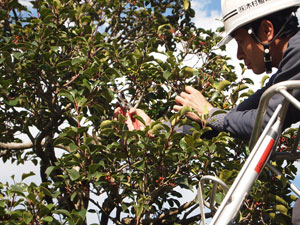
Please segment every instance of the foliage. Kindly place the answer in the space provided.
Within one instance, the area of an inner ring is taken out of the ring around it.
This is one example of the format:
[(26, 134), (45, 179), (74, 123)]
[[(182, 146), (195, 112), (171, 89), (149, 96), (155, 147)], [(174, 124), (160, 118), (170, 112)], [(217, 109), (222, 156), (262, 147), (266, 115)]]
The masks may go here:
[[(4, 162), (8, 160), (19, 163), (31, 160), (40, 166), (41, 184), (26, 184), (23, 180), (19, 183), (0, 185), (0, 216), (2, 223), (21, 224), (86, 224), (87, 211), (99, 215), (99, 224), (194, 224), (201, 219), (196, 201), (186, 202), (180, 191), (184, 189), (194, 190), (201, 176), (209, 174), (219, 176), (228, 184), (232, 182), (248, 153), (244, 143), (231, 137), (225, 132), (208, 139), (210, 129), (205, 123), (198, 124), (185, 118), (185, 114), (192, 109), (187, 108), (175, 114), (171, 112), (175, 96), (181, 92), (185, 85), (191, 85), (199, 89), (215, 106), (227, 110), (252, 93), (249, 87), (253, 82), (248, 79), (238, 80), (233, 67), (227, 63), (229, 58), (220, 53), (224, 50), (215, 47), (220, 38), (216, 32), (195, 27), (191, 20), (195, 14), (188, 0), (51, 0), (31, 1), (31, 6), (22, 6), (18, 0), (1, 1), (0, 18), (0, 65), (1, 104), (0, 108), (1, 156)], [(283, 179), (270, 182), (269, 171), (265, 171), (254, 187), (251, 196), (237, 221), (248, 223), (256, 220), (266, 225), (280, 217), (283, 224), (290, 224), (292, 199), (289, 192), (281, 188), (287, 181)], [(128, 131), (123, 115), (113, 121), (113, 111), (119, 104), (138, 107), (145, 110), (154, 121), (143, 131)], [(178, 133), (175, 129), (184, 124), (190, 124), (194, 129), (188, 134)], [(292, 164), (284, 169), (290, 180), (294, 178), (295, 168)], [(15, 135), (22, 134), (31, 140), (29, 146)], [(197, 58), (197, 65), (185, 65), (192, 55)], [(23, 174), (24, 179), (34, 174)], [(147, 135), (151, 129), (154, 135)]]

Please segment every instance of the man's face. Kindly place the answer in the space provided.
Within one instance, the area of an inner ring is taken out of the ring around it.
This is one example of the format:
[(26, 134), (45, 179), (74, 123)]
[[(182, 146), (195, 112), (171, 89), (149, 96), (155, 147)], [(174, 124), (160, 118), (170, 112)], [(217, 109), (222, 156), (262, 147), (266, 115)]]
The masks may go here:
[(248, 69), (250, 69), (256, 74), (260, 74), (264, 72), (265, 72), (264, 54), (264, 50), (262, 45), (258, 44), (248, 33), (246, 29), (242, 28), (237, 29), (233, 35), (238, 45), (237, 54), (237, 58), (240, 60), (244, 60), (244, 62)]

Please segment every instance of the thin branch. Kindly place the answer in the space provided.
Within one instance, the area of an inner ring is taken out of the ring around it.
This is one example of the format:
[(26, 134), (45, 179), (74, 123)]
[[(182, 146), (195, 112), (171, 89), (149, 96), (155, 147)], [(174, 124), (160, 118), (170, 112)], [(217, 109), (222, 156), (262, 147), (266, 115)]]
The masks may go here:
[(187, 209), (195, 204), (195, 202), (193, 201), (189, 201), (191, 202), (188, 202), (183, 205), (182, 205), (178, 208), (174, 210), (170, 210), (166, 212), (161, 214), (154, 222), (153, 224), (155, 224), (162, 220), (167, 218), (173, 215), (176, 215)]
[[(31, 142), (25, 143), (6, 143), (0, 142), (0, 151), (3, 150), (24, 150), (32, 148), (35, 145)], [(70, 151), (68, 147), (62, 145), (58, 145), (54, 147), (59, 148), (65, 150), (69, 152)], [(42, 146), (44, 146), (44, 144), (46, 143), (42, 142)]]
[(75, 78), (78, 78), (80, 74), (78, 73), (76, 74), (72, 77), (70, 81), (69, 81), (62, 86), (66, 87), (68, 86), (75, 80), (77, 79)]
[(23, 150), (28, 149), (33, 147), (33, 143), (32, 142), (26, 143), (4, 143), (0, 142), (0, 149), (3, 150)]
[[(199, 215), (196, 215), (187, 219), (185, 219), (181, 221), (180, 222), (181, 225), (188, 225), (193, 223), (197, 221), (200, 221), (201, 219), (201, 214), (197, 214)], [(213, 214), (212, 216), (212, 213), (205, 213), (205, 218), (212, 218)]]
[[(122, 225), (124, 223), (122, 223), (118, 220), (110, 216), (106, 211), (98, 202), (91, 198), (89, 198), (89, 201), (93, 203), (95, 206), (99, 208), (103, 215), (104, 213), (107, 217), (118, 225)], [(99, 223), (101, 223), (101, 219), (99, 219)]]
[(184, 219), (186, 219), (192, 212), (198, 208), (199, 208), (199, 206), (197, 203), (195, 206), (190, 209), (190, 210), (186, 212), (183, 218)]
[(188, 202), (178, 208), (179, 209), (172, 210), (166, 213), (161, 214), (159, 217), (159, 219), (161, 219), (165, 217), (166, 215), (167, 217), (170, 216), (175, 215), (182, 212), (183, 211), (194, 205), (196, 203), (193, 201), (189, 201), (191, 202)]
[(141, 102), (144, 97), (145, 93), (145, 90), (143, 90), (143, 91), (139, 97), (139, 98), (136, 103), (134, 107), (134, 108), (138, 108), (138, 106), (139, 106)]

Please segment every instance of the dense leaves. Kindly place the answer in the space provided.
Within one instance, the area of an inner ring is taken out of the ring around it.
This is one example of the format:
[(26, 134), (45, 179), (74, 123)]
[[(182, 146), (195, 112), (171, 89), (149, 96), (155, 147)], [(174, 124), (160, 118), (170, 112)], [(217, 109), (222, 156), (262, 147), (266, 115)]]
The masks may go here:
[[(87, 212), (98, 215), (100, 224), (193, 224), (201, 219), (196, 201), (187, 202), (181, 192), (185, 189), (195, 190), (202, 175), (216, 175), (230, 185), (234, 179), (248, 153), (245, 143), (233, 139), (225, 132), (211, 138), (204, 138), (210, 131), (210, 127), (187, 120), (185, 114), (192, 109), (186, 108), (175, 114), (171, 111), (175, 97), (187, 85), (192, 85), (198, 89), (217, 107), (224, 110), (231, 108), (253, 92), (249, 87), (253, 81), (246, 79), (238, 80), (233, 67), (227, 64), (228, 59), (216, 45), (220, 38), (216, 32), (195, 27), (191, 20), (195, 14), (188, 0), (53, 0), (31, 1), (28, 7), (15, 0), (0, 2), (0, 64), (0, 88), (1, 156), (3, 161), (11, 160), (21, 164), (30, 159), (39, 166), (42, 183), (38, 184), (17, 181), (13, 184), (0, 184), (0, 217), (4, 224), (8, 221), (13, 224), (86, 224)], [(289, 224), (293, 198), (285, 187), (288, 180), (276, 178), (265, 170), (259, 182), (253, 187), (253, 191), (237, 221), (247, 224), (253, 221), (263, 224), (269, 224), (276, 219), (281, 224)], [(126, 118), (122, 116), (113, 121), (113, 111), (119, 104), (128, 108), (135, 106), (145, 110), (154, 121), (142, 131), (129, 131), (124, 123)], [(292, 163), (283, 169), (288, 179), (293, 179), (296, 171)], [(177, 133), (176, 128), (189, 123), (193, 128), (189, 134)], [(17, 134), (25, 135), (31, 143), (23, 143)], [(187, 63), (192, 56), (198, 58), (193, 65)], [(24, 179), (35, 174), (23, 174)], [(283, 166), (282, 161), (274, 166)], [(208, 188), (205, 193), (209, 196)]]

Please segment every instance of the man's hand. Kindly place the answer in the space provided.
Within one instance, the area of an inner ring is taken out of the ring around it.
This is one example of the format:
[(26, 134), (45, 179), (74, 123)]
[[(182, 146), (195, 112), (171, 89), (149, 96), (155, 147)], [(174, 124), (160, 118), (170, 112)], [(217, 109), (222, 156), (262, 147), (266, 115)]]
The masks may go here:
[(194, 88), (190, 86), (185, 87), (185, 92), (183, 92), (178, 96), (176, 96), (175, 100), (177, 104), (172, 108), (176, 111), (178, 111), (184, 106), (189, 106), (193, 108), (202, 118), (200, 118), (194, 113), (188, 113), (187, 116), (191, 119), (196, 121), (199, 122), (204, 119), (204, 115), (208, 113), (213, 107), (199, 91)]
[(136, 115), (142, 117), (146, 124), (146, 125), (150, 125), (151, 123), (151, 119), (143, 110), (134, 108), (131, 109), (127, 112), (122, 109), (122, 107), (119, 107), (115, 109), (114, 114), (114, 118), (118, 118), (118, 115), (122, 114), (122, 115), (126, 117), (126, 122), (125, 122), (128, 128), (128, 130), (132, 131), (133, 130), (143, 130), (145, 127), (145, 125), (141, 122), (133, 117)]

